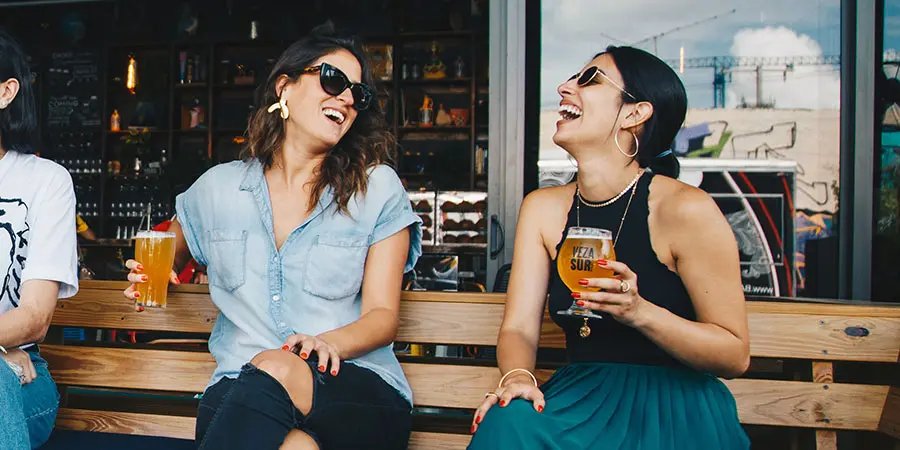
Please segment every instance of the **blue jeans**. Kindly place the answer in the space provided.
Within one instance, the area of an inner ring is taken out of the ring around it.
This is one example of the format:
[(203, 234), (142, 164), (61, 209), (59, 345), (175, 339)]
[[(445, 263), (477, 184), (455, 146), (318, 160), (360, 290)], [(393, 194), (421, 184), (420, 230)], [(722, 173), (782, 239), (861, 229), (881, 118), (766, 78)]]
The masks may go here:
[(53, 429), (59, 405), (59, 395), (55, 384), (50, 375), (47, 362), (34, 350), (30, 355), (38, 377), (28, 384), (21, 385), (18, 378), (5, 362), (0, 362), (0, 450), (28, 450), (37, 448), (47, 441)]

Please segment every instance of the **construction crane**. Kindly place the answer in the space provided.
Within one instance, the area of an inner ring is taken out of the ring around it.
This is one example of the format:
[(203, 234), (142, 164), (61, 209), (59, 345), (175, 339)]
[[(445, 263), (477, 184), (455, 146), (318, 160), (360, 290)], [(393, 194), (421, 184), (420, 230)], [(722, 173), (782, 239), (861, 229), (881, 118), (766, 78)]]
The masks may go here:
[(640, 40), (633, 42), (630, 46), (638, 46), (649, 41), (653, 41), (653, 53), (658, 55), (658, 39), (667, 35), (689, 28), (708, 22), (725, 17), (726, 16), (735, 13), (738, 9), (731, 9), (729, 11), (711, 16), (683, 25), (652, 35)]
[(824, 56), (808, 56), (746, 57), (719, 56), (669, 60), (665, 61), (674, 68), (681, 70), (688, 68), (713, 68), (713, 108), (725, 107), (725, 96), (726, 86), (730, 79), (730, 74), (734, 72), (751, 71), (756, 73), (756, 107), (767, 107), (763, 99), (762, 88), (763, 73), (775, 71), (783, 73), (784, 77), (796, 67), (801, 66), (840, 66), (841, 59), (839, 55), (828, 55)]

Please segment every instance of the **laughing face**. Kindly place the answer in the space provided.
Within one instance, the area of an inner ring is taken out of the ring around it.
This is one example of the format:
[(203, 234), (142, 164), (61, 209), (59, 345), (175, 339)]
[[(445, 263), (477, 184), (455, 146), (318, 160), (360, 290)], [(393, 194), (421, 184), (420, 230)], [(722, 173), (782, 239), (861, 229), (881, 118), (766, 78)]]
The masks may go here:
[(619, 122), (628, 114), (623, 106), (622, 93), (617, 86), (624, 86), (622, 78), (611, 56), (604, 54), (595, 58), (579, 71), (579, 75), (592, 66), (596, 66), (600, 72), (582, 87), (578, 85), (578, 75), (557, 87), (561, 98), (558, 110), (560, 118), (557, 122), (557, 130), (553, 137), (553, 142), (570, 152), (585, 146), (592, 147), (605, 144), (613, 138), (612, 130), (619, 127)]
[[(357, 117), (358, 111), (353, 108), (354, 100), (349, 88), (336, 96), (330, 95), (321, 86), (318, 72), (301, 75), (294, 83), (285, 77), (278, 84), (281, 94), (286, 99), (290, 114), (287, 122), (287, 133), (314, 147), (326, 151), (334, 147), (348, 131)], [(362, 74), (361, 65), (354, 55), (348, 51), (342, 49), (326, 54), (309, 65), (314, 67), (324, 62), (342, 71), (351, 82), (360, 82)]]

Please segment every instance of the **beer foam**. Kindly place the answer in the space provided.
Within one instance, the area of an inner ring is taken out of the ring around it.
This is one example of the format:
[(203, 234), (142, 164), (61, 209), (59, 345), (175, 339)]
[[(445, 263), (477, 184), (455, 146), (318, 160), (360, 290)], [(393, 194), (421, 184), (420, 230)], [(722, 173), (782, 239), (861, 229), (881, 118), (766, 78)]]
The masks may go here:
[(158, 239), (165, 238), (174, 238), (176, 233), (167, 231), (143, 230), (145, 231), (139, 231), (134, 237), (135, 239), (144, 238)]

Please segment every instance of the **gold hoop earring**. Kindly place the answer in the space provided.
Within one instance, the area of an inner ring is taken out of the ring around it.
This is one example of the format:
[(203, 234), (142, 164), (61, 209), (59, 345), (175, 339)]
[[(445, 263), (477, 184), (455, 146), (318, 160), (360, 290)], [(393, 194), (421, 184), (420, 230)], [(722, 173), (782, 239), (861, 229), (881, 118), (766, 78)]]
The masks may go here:
[(639, 148), (639, 141), (634, 132), (629, 130), (634, 139), (635, 143), (635, 149), (633, 153), (629, 154), (623, 149), (619, 143), (618, 138), (618, 133), (614, 133), (614, 141), (619, 151), (625, 156), (629, 158), (634, 158), (638, 154)]
[(268, 107), (267, 112), (271, 113), (277, 110), (280, 110), (280, 115), (283, 120), (287, 120), (289, 118), (290, 112), (287, 105), (287, 100), (282, 96), (278, 102), (274, 103)]

